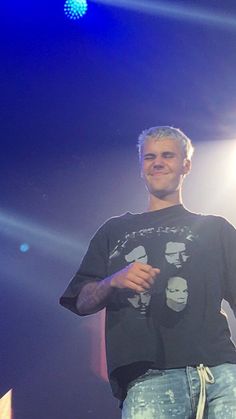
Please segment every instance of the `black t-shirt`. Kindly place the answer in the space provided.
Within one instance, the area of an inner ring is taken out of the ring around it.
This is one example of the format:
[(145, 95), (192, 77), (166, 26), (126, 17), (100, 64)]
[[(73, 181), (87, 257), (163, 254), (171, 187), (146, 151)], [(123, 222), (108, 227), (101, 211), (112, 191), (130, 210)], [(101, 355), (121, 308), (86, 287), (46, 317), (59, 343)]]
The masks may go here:
[(164, 209), (140, 214), (127, 214), (108, 220), (95, 234), (79, 269), (61, 298), (61, 304), (77, 313), (75, 304), (78, 294), (85, 283), (91, 281), (99, 281), (135, 261), (146, 263), (161, 270), (151, 290), (145, 293), (137, 294), (127, 290), (115, 289), (106, 304), (106, 344), (108, 373), (114, 396), (124, 399), (127, 383), (145, 372), (149, 367), (161, 369), (178, 368), (197, 365), (201, 363), (212, 366), (227, 362), (236, 363), (236, 351), (231, 339), (226, 316), (221, 309), (222, 299), (226, 299), (234, 310), (236, 303), (236, 229), (223, 218), (215, 216), (204, 216), (189, 212), (181, 204)]

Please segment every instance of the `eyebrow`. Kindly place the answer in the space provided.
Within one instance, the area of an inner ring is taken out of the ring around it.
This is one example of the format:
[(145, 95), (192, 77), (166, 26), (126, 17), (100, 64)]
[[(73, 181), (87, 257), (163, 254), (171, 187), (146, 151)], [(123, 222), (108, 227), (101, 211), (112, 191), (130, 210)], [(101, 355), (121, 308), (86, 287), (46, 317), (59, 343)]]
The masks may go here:
[(174, 251), (172, 252), (165, 252), (166, 255), (173, 255), (177, 253), (181, 253), (178, 251)]
[[(176, 154), (176, 152), (168, 150), (164, 151), (163, 150), (160, 154), (163, 156), (168, 155), (175, 156)], [(158, 153), (152, 153), (150, 152), (145, 154), (144, 153), (143, 158), (148, 157), (156, 157)]]

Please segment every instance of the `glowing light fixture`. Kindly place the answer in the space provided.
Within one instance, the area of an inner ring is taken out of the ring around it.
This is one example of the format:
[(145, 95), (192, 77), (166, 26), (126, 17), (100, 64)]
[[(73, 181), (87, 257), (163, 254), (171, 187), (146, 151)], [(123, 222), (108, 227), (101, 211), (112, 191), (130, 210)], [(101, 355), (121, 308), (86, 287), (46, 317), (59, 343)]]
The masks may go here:
[(64, 5), (64, 11), (66, 16), (70, 19), (75, 20), (80, 18), (86, 14), (88, 6), (86, 0), (66, 0), (66, 1)]

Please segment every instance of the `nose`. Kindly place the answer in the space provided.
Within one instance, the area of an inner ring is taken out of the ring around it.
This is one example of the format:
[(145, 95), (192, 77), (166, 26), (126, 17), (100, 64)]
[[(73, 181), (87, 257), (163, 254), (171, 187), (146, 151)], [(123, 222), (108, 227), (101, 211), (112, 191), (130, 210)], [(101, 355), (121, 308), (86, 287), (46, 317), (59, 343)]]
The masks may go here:
[(164, 167), (164, 163), (162, 158), (161, 156), (157, 156), (153, 162), (153, 167), (156, 169), (162, 169)]

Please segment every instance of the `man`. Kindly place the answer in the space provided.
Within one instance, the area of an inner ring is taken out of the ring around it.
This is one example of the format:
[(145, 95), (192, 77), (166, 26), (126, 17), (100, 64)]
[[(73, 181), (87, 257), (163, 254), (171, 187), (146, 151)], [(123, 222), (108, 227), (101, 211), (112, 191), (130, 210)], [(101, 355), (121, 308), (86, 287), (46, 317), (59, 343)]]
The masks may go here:
[[(88, 315), (106, 307), (106, 340), (108, 373), (114, 395), (121, 400), (122, 419), (168, 419), (173, 417), (183, 419), (203, 418), (236, 419), (236, 350), (230, 338), (230, 333), (226, 318), (220, 307), (224, 297), (235, 310), (236, 298), (236, 230), (222, 217), (197, 215), (183, 208), (181, 192), (183, 180), (190, 171), (193, 148), (190, 140), (183, 132), (172, 127), (155, 127), (144, 131), (140, 136), (138, 144), (142, 176), (149, 194), (148, 210), (141, 214), (127, 214), (108, 220), (96, 233), (77, 273), (61, 298), (61, 304), (80, 315)], [(140, 316), (137, 295), (148, 294), (145, 307)], [(174, 286), (176, 294), (180, 291), (185, 294), (179, 305), (170, 296)]]

